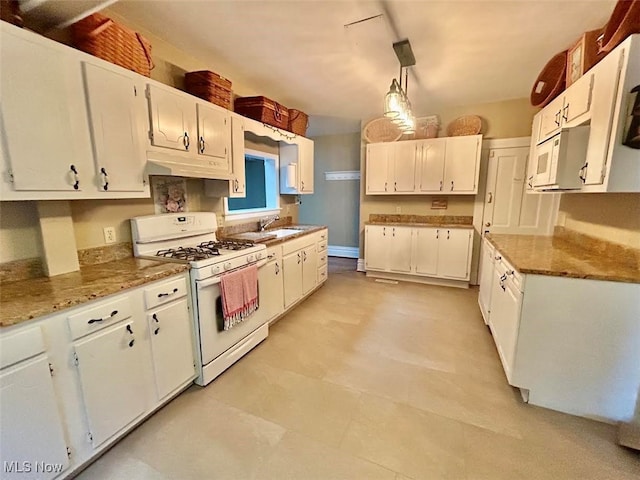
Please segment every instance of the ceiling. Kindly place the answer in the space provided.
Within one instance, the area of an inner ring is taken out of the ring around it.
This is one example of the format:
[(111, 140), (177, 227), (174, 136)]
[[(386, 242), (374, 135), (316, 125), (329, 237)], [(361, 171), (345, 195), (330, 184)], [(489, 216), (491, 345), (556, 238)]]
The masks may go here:
[[(372, 1), (352, 0), (330, 1), (223, 0), (209, 1), (178, 0), (164, 1), (121, 1), (111, 6), (112, 10), (195, 57), (211, 63), (211, 69), (243, 84), (256, 86), (256, 92), (313, 115), (365, 119), (381, 116), (384, 96), (394, 76), (398, 76), (399, 64), (392, 47), (393, 42), (406, 38), (410, 39), (417, 64), (410, 69), (409, 96), (417, 116), (437, 113), (444, 108), (528, 97), (533, 83), (545, 63), (556, 53), (570, 47), (585, 31), (604, 26), (614, 8), (615, 0), (495, 1), (435, 1)], [(377, 15), (383, 16), (347, 27), (349, 23)]]

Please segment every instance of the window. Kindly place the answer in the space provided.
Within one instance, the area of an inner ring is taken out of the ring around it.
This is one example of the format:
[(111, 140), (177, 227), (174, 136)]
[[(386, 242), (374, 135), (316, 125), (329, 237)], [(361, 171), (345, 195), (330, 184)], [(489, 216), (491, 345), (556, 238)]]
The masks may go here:
[(230, 215), (244, 215), (277, 213), (279, 209), (278, 180), (278, 156), (273, 154), (250, 150), (245, 150), (245, 160), (246, 196), (242, 198), (225, 198), (225, 214)]

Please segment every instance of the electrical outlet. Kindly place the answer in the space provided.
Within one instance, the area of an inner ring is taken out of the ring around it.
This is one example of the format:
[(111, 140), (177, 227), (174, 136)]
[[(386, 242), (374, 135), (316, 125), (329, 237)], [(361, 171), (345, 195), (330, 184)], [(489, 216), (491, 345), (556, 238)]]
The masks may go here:
[(113, 227), (104, 227), (103, 231), (104, 235), (104, 239), (106, 244), (111, 244), (116, 242), (116, 235), (115, 228)]
[(396, 213), (399, 214), (401, 213), (401, 208), (400, 206), (396, 206)]

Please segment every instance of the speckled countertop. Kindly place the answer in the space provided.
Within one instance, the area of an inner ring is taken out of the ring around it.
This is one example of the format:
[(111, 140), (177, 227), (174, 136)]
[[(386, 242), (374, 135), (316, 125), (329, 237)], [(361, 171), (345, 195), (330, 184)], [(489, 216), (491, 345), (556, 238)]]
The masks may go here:
[(640, 256), (638, 250), (616, 246), (609, 250), (599, 242), (589, 237), (582, 236), (580, 243), (571, 235), (561, 233), (551, 236), (492, 234), (486, 237), (515, 269), (524, 274), (534, 274), (633, 283), (640, 283)]
[(79, 271), (52, 277), (41, 277), (0, 284), (0, 327), (4, 327), (56, 312), (130, 288), (138, 286), (186, 271), (188, 266), (183, 264), (140, 259), (130, 257), (110, 262), (84, 266)]
[(418, 227), (456, 228), (473, 228), (473, 216), (458, 216), (414, 215), (392, 214), (370, 214), (369, 220), (365, 222), (365, 225), (399, 226)]
[(284, 228), (294, 230), (299, 230), (299, 232), (289, 235), (285, 237), (277, 238), (275, 234), (270, 233), (270, 229), (262, 232), (225, 233), (224, 239), (237, 240), (250, 240), (258, 243), (262, 243), (268, 246), (272, 246), (312, 233), (328, 228), (327, 226), (319, 225), (288, 225), (277, 229)]

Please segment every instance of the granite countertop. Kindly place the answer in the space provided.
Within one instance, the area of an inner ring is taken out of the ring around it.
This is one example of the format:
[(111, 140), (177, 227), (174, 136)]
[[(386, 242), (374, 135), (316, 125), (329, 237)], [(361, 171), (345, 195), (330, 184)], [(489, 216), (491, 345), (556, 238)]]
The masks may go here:
[(130, 257), (123, 259), (99, 264), (83, 266), (79, 271), (52, 277), (42, 277), (2, 283), (0, 287), (0, 327), (4, 327), (56, 312), (116, 293), (186, 271), (189, 267), (185, 264), (140, 259)]
[(534, 274), (575, 278), (634, 283), (640, 283), (640, 252), (630, 248), (614, 247), (616, 252), (608, 251), (600, 245), (595, 245), (589, 237), (582, 236), (580, 243), (570, 236), (562, 234), (550, 236), (495, 234), (491, 234), (486, 237), (515, 269), (524, 274)]
[(473, 228), (473, 216), (459, 216), (443, 215), (439, 216), (433, 215), (418, 215), (396, 214), (370, 214), (369, 220), (365, 222), (365, 225), (399, 226), (418, 227), (460, 228)]
[(262, 232), (225, 233), (224, 238), (231, 240), (250, 240), (257, 243), (262, 243), (268, 246), (276, 245), (302, 236), (322, 230), (327, 228), (327, 226), (321, 225), (288, 225), (274, 229), (271, 229), (271, 231), (283, 229), (292, 230), (298, 230), (298, 232), (287, 236), (278, 238), (275, 234), (270, 233), (269, 229)]

